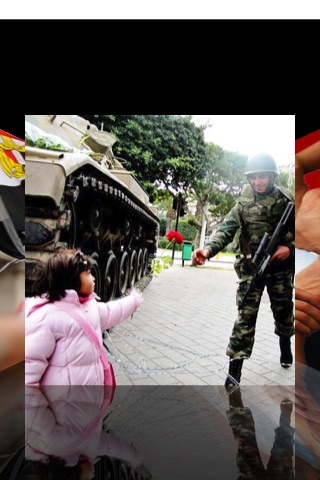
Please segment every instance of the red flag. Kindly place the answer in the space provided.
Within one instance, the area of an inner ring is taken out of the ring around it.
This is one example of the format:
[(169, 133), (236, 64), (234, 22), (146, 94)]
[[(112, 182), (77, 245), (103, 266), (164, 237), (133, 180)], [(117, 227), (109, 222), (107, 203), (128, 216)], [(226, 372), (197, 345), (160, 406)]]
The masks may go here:
[(25, 226), (25, 164), (24, 156), (25, 148), (25, 141), (7, 132), (0, 130), (0, 250), (9, 255), (15, 258), (24, 258), (24, 253), (23, 242)]

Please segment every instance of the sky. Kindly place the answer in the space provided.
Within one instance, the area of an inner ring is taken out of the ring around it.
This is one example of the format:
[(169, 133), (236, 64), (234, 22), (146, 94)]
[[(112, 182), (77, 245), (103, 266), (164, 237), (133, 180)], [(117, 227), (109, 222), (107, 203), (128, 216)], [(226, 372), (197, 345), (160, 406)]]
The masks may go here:
[(193, 115), (192, 121), (197, 125), (212, 125), (205, 130), (205, 141), (214, 143), (227, 150), (250, 156), (256, 153), (268, 153), (274, 158), (278, 165), (287, 165), (294, 162), (295, 144), (295, 115)]

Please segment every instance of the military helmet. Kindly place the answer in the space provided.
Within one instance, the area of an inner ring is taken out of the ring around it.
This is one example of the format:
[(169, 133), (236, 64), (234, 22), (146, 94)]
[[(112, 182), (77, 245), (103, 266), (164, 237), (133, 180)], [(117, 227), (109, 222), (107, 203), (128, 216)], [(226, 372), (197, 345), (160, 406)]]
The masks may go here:
[(278, 169), (275, 160), (269, 154), (261, 153), (252, 156), (248, 158), (245, 169), (245, 175), (248, 175), (256, 173), (267, 172), (271, 172), (278, 175)]

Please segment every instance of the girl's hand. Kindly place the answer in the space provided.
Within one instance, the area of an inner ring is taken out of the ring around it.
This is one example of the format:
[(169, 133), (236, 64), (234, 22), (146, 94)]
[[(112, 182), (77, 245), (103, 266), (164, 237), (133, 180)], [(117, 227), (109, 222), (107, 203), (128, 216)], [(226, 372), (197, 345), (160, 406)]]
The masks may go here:
[(134, 298), (136, 306), (136, 308), (139, 308), (143, 301), (142, 293), (139, 291), (134, 287), (133, 287), (130, 292), (130, 293)]

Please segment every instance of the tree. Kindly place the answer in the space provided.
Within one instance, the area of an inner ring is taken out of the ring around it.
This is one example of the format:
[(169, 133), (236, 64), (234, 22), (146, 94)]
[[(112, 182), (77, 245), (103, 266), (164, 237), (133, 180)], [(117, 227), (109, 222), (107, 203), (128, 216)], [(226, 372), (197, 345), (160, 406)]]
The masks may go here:
[(206, 166), (206, 174), (204, 179), (195, 179), (192, 184), (193, 199), (197, 202), (196, 211), (196, 215), (192, 215), (193, 220), (198, 230), (198, 234), (195, 244), (202, 246), (207, 228), (211, 229), (218, 224), (235, 203), (244, 182), (244, 170), (247, 157), (236, 152), (225, 151), (220, 147), (212, 143), (207, 145)]
[(290, 176), (289, 172), (281, 171), (283, 172), (280, 172), (275, 181), (276, 185), (281, 186), (288, 188), (294, 195), (295, 189), (294, 179)]
[[(112, 133), (118, 140), (113, 147), (114, 154), (123, 159), (125, 168), (132, 171), (148, 193), (151, 202), (156, 203), (161, 206), (163, 212), (166, 207), (167, 229), (175, 217), (175, 212), (172, 208), (172, 200), (179, 192), (196, 202), (196, 215), (185, 206), (189, 216), (198, 230), (198, 237), (196, 242), (199, 246), (203, 241), (207, 230), (214, 230), (235, 203), (245, 181), (244, 170), (247, 157), (236, 152), (224, 151), (220, 146), (204, 142), (204, 135), (205, 125), (198, 127), (192, 121), (192, 116), (162, 115), (81, 115), (97, 126)], [(288, 186), (288, 174), (282, 173), (277, 177), (276, 184)]]
[(156, 199), (158, 188), (170, 191), (173, 196), (177, 191), (187, 192), (195, 177), (200, 178), (204, 176), (205, 172), (204, 167), (206, 151), (206, 145), (204, 139), (204, 127), (197, 127), (192, 121), (192, 116), (162, 115), (81, 115), (98, 127), (108, 131), (116, 137), (118, 141), (114, 144), (113, 149), (115, 155), (125, 160), (125, 168), (134, 173), (149, 195), (152, 202)]
[(173, 208), (173, 201), (172, 197), (168, 191), (163, 191), (159, 196), (158, 194), (158, 199), (156, 203), (156, 206), (161, 213), (166, 216), (166, 221), (165, 236), (171, 229), (172, 231), (172, 221), (175, 217), (175, 211)]

